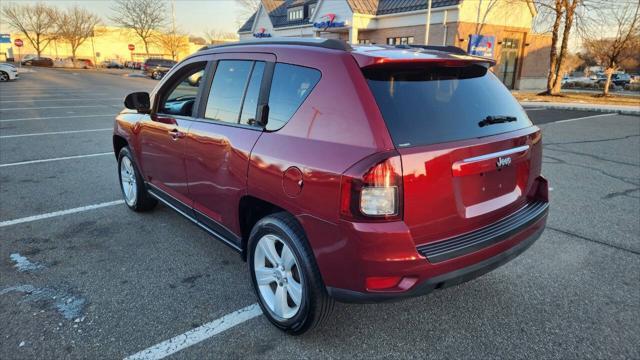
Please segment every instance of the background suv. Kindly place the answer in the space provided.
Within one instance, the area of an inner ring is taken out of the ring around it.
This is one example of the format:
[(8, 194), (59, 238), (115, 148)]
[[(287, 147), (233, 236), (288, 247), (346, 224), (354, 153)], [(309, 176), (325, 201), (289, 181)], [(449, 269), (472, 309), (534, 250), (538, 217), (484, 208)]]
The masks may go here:
[(136, 212), (152, 209), (160, 200), (239, 253), (247, 261), (252, 283), (265, 316), (277, 327), (292, 334), (301, 334), (327, 317), (335, 301), (374, 302), (421, 295), (472, 279), (497, 267), (523, 252), (539, 237), (545, 226), (548, 208), (548, 184), (540, 174), (542, 154), (541, 133), (500, 81), (488, 70), (494, 61), (435, 49), (401, 49), (384, 46), (351, 47), (339, 41), (318, 39), (264, 40), (205, 48), (174, 67), (151, 93), (132, 93), (125, 100), (126, 109), (116, 117), (113, 140), (122, 192), (127, 205)]
[(176, 61), (164, 59), (147, 59), (142, 66), (143, 73), (148, 76), (154, 79), (159, 80), (177, 63)]

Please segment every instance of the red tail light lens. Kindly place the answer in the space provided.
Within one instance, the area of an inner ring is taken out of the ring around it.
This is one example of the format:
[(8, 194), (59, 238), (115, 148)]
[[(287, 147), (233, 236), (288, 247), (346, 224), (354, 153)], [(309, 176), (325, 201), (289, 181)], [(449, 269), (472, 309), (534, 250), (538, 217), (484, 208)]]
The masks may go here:
[(342, 177), (341, 202), (341, 216), (347, 220), (370, 221), (394, 221), (402, 218), (402, 173), (400, 157), (396, 152), (377, 154), (362, 161), (351, 167)]

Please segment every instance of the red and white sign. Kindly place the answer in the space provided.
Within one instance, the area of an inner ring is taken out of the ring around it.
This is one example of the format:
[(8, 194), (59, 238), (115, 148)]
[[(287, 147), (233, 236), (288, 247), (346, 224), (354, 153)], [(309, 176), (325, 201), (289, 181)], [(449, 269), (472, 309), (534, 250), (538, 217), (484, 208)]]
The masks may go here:
[(134, 51), (135, 49), (135, 45), (133, 44), (128, 44), (128, 48), (130, 51)]
[(20, 39), (15, 39), (14, 41), (14, 45), (17, 47), (22, 47), (23, 45), (23, 41)]

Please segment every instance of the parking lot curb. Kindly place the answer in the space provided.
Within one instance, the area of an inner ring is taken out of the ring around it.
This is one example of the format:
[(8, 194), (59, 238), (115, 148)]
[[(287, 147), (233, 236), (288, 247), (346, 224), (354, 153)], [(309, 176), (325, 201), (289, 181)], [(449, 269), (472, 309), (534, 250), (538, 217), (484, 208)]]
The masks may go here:
[(524, 107), (532, 107), (559, 110), (567, 110), (590, 111), (606, 113), (611, 113), (613, 112), (624, 115), (640, 115), (640, 107), (628, 106), (606, 105), (583, 104), (573, 103), (557, 103), (535, 102), (523, 101), (519, 103)]

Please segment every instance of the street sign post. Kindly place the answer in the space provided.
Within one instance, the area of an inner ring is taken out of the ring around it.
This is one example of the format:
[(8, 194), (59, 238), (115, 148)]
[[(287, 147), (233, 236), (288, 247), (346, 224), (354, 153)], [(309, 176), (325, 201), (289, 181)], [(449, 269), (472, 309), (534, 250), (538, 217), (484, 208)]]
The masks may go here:
[(18, 49), (18, 56), (20, 63), (19, 64), (20, 68), (21, 66), (22, 61), (20, 48), (23, 46), (23, 42), (20, 38), (14, 40), (14, 44)]
[(135, 45), (133, 44), (128, 44), (128, 48), (130, 51), (131, 62), (133, 62), (133, 52), (135, 49)]

